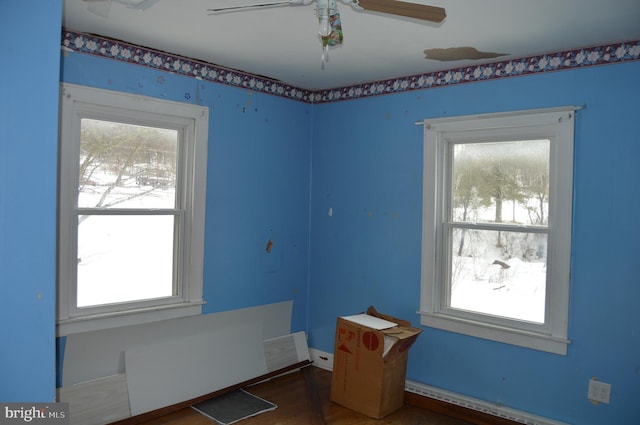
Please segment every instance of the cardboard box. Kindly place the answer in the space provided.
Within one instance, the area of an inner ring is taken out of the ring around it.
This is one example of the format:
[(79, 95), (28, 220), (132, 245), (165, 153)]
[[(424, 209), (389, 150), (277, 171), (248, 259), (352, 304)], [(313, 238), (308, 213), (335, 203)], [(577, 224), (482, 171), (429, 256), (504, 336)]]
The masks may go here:
[(373, 418), (381, 418), (400, 408), (404, 402), (405, 377), (409, 350), (422, 330), (411, 327), (410, 322), (379, 313), (371, 306), (366, 314), (337, 318), (331, 391), (331, 401)]

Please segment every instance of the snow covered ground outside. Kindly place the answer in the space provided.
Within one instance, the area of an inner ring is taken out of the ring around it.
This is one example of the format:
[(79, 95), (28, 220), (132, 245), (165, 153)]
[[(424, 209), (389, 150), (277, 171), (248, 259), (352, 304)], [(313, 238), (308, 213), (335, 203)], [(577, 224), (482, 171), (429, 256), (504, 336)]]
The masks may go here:
[[(514, 232), (501, 232), (498, 245), (498, 232), (485, 230), (467, 230), (464, 234), (464, 248), (461, 255), (457, 255), (462, 231), (454, 232), (452, 247), (452, 272), (451, 307), (520, 320), (544, 323), (546, 282), (546, 235)], [(513, 223), (528, 224), (527, 210), (520, 204), (507, 202), (503, 206), (503, 217)], [(478, 222), (491, 223), (495, 213), (495, 206), (487, 208), (479, 208), (476, 217)]]
[(500, 265), (489, 262), (487, 258), (458, 257), (454, 260), (461, 271), (453, 285), (451, 297), (451, 306), (458, 309), (467, 310), (521, 320), (543, 323), (544, 319), (546, 266), (544, 262), (527, 262), (514, 258), (504, 261), (510, 268), (504, 268)]
[[(83, 307), (171, 296), (174, 292), (173, 283), (173, 235), (174, 217), (165, 215), (149, 216), (92, 215), (82, 221), (78, 231), (78, 306)], [(171, 188), (154, 188), (146, 186), (139, 187), (131, 183), (123, 187), (116, 187), (109, 196), (107, 202), (129, 198), (133, 195), (149, 191), (145, 195), (135, 197), (115, 206), (115, 208), (174, 208), (175, 190)], [(97, 185), (85, 187), (79, 197), (79, 205), (92, 206), (97, 204), (106, 186)]]

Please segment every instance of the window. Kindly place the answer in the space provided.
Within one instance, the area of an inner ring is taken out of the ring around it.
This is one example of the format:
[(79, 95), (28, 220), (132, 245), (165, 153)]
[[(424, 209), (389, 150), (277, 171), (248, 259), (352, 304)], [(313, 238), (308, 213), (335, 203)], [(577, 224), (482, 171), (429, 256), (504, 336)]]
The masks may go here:
[(425, 120), (421, 308), (421, 323), (426, 326), (565, 355), (568, 343), (567, 326), (568, 317), (572, 196), (574, 107)]
[(103, 90), (65, 84), (62, 88), (60, 147), (59, 236), (59, 335), (76, 332), (201, 313), (202, 297), (203, 248), (208, 108)]

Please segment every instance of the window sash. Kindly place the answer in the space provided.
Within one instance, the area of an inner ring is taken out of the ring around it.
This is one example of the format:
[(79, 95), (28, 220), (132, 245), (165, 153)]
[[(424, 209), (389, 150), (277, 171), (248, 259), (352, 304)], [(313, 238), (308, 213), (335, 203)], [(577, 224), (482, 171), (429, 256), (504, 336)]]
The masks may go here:
[[(184, 261), (181, 255), (181, 247), (185, 244), (183, 240), (184, 228), (184, 211), (174, 209), (158, 210), (136, 209), (107, 209), (77, 208), (76, 218), (82, 215), (109, 216), (113, 217), (122, 216), (136, 216), (140, 217), (163, 216), (169, 216), (174, 218), (172, 258), (173, 256), (172, 278), (173, 295), (156, 298), (150, 298), (112, 303), (99, 304), (83, 307), (78, 307), (78, 289), (77, 268), (74, 283), (70, 285), (69, 296), (70, 300), (69, 317), (74, 318), (102, 314), (112, 312), (121, 312), (132, 310), (149, 308), (155, 306), (166, 306), (189, 301), (188, 293), (182, 281), (182, 275), (180, 268)], [(78, 226), (75, 226), (75, 239), (78, 240)], [(75, 258), (77, 258), (77, 244), (75, 244)]]
[[(421, 320), (422, 325), (565, 355), (568, 342), (567, 335), (572, 183), (573, 163), (573, 123), (575, 107), (426, 120), (422, 123), (425, 127), (423, 195), (423, 210)], [(451, 266), (448, 235), (451, 228), (498, 230), (513, 232), (542, 233), (548, 234), (547, 271), (547, 287), (545, 295), (545, 319), (543, 324), (510, 319), (454, 309), (447, 306), (447, 295)], [(503, 140), (550, 139), (549, 226), (521, 226), (504, 223), (477, 223), (455, 222), (451, 220), (452, 208), (451, 178), (453, 143), (466, 143)]]
[[(476, 230), (500, 230), (513, 233), (532, 233), (511, 227), (485, 225), (477, 227), (447, 223), (442, 223), (441, 228), (443, 243), (441, 251), (443, 260), (441, 265), (436, 266), (438, 270), (438, 281), (442, 284), (436, 285), (437, 303), (433, 313), (458, 317), (462, 319), (483, 322), (498, 326), (515, 328), (551, 336), (551, 330), (549, 326), (549, 321), (546, 315), (548, 311), (549, 299), (549, 271), (547, 266), (545, 297), (545, 318), (543, 324), (514, 318), (503, 317), (495, 314), (464, 310), (450, 306), (451, 292), (452, 257), (448, 254), (452, 251), (452, 230), (465, 228)], [(548, 229), (537, 228), (535, 233), (549, 235)]]
[[(79, 111), (75, 118), (80, 124), (84, 118), (90, 118), (95, 120), (163, 128), (177, 130), (178, 136), (176, 172), (175, 199), (176, 208), (169, 209), (139, 208), (135, 209), (118, 207), (101, 208), (77, 207), (79, 196), (79, 162), (71, 194), (75, 201), (76, 218), (83, 215), (123, 216), (128, 215), (146, 216), (171, 215), (179, 220), (174, 220), (173, 239), (173, 271), (171, 277), (174, 295), (158, 298), (148, 298), (117, 303), (107, 303), (84, 307), (78, 307), (78, 281), (77, 266), (70, 278), (71, 282), (69, 294), (70, 300), (69, 317), (73, 318), (113, 312), (118, 312), (188, 302), (187, 296), (188, 292), (184, 288), (181, 270), (183, 260), (180, 247), (185, 245), (185, 235), (183, 221), (178, 219), (185, 215), (185, 194), (188, 190), (184, 176), (188, 164), (182, 160), (188, 143), (184, 138), (193, 133), (191, 120), (187, 120), (174, 117), (167, 117), (167, 121), (160, 126), (153, 114), (136, 112), (132, 114), (110, 108), (99, 113), (92, 109)], [(78, 241), (79, 224), (76, 219), (76, 225), (72, 227), (74, 240)], [(74, 248), (76, 259), (78, 247), (76, 242)], [(79, 140), (76, 145), (81, 146)]]

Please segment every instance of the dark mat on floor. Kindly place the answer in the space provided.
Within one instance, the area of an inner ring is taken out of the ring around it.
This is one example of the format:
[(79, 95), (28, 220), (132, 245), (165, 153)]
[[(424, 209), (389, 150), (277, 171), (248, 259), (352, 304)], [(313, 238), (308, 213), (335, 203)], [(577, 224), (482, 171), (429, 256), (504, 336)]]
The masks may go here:
[(275, 410), (278, 406), (251, 394), (244, 390), (238, 390), (191, 406), (193, 409), (223, 425), (229, 425), (246, 418), (254, 416), (267, 411)]

